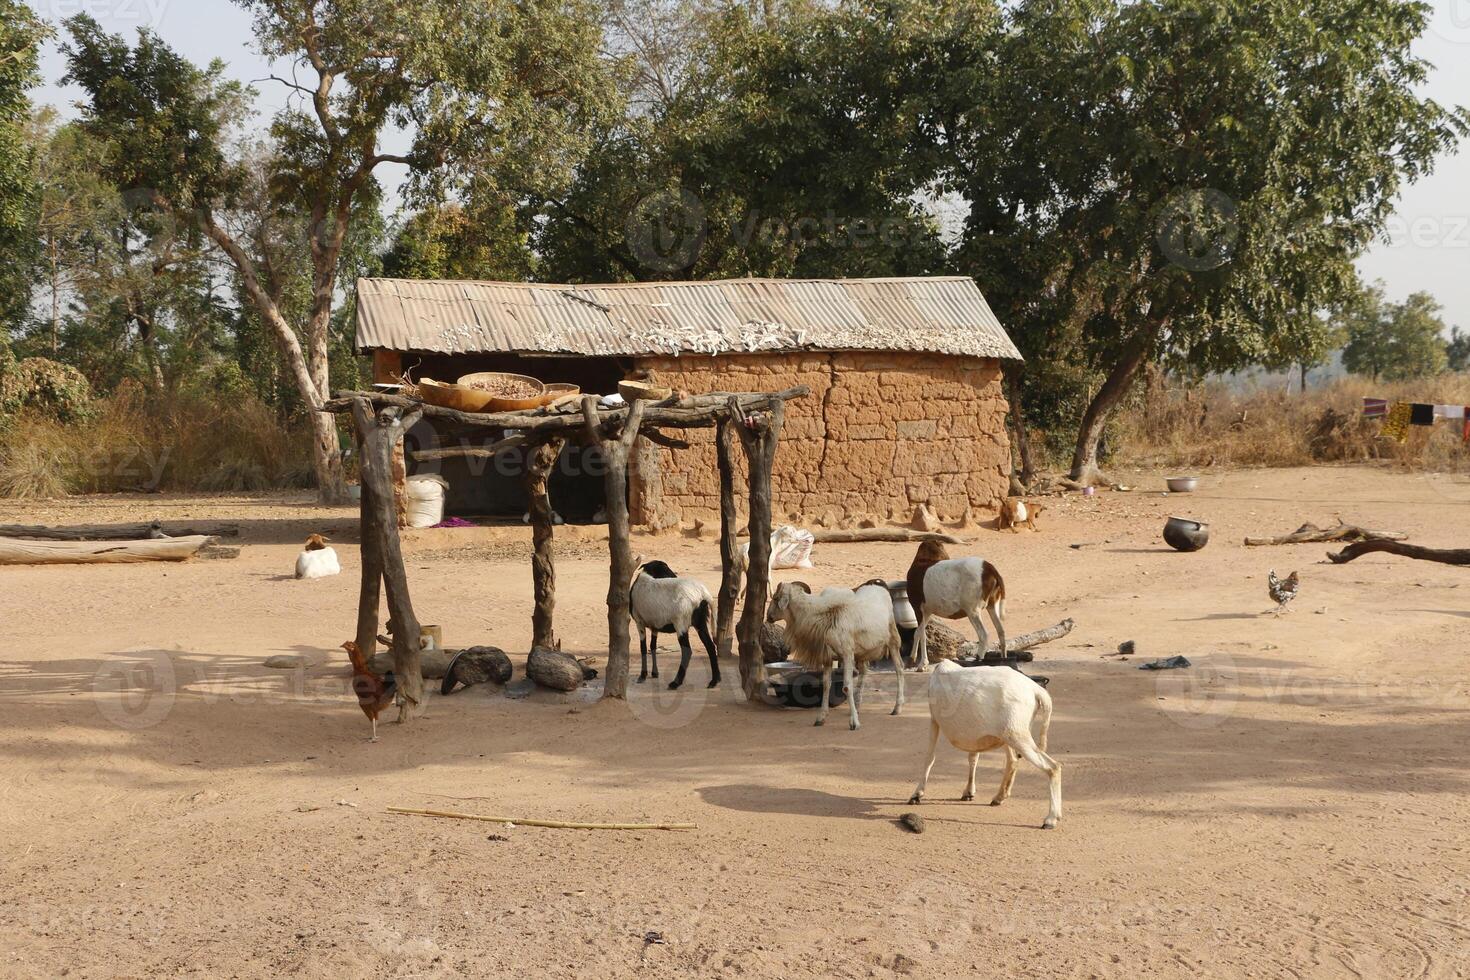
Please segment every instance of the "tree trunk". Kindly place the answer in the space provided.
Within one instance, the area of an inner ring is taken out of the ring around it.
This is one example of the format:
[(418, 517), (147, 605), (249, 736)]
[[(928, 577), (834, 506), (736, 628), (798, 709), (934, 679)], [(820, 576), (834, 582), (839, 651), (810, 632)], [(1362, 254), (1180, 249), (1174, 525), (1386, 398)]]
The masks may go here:
[(784, 402), (774, 399), (765, 413), (754, 413), (747, 419), (733, 396), (730, 401), (732, 422), (740, 436), (748, 462), (749, 484), (749, 522), (750, 548), (747, 575), (746, 599), (737, 630), (739, 645), (739, 666), (743, 690), (748, 699), (757, 700), (764, 674), (760, 643), (760, 630), (764, 620), (768, 598), (772, 515), (772, 471), (784, 415)]
[(1127, 346), (1087, 408), (1081, 421), (1069, 479), (1086, 486), (1099, 482), (1101, 476), (1097, 460), (1097, 445), (1112, 411), (1126, 395), (1145, 360), (1153, 335), (1151, 331), (1134, 338)]
[[(360, 531), (366, 547), (374, 549), (381, 564), (393, 629), (392, 646), (398, 690), (402, 698), (398, 722), (407, 724), (423, 713), (423, 681), (420, 662), (420, 626), (411, 603), (392, 496), (391, 457), (396, 443), (413, 420), (415, 412), (403, 418), (400, 409), (386, 408), (374, 415), (365, 399), (356, 399), (353, 405), (353, 414), (362, 442), (361, 463), (364, 499), (372, 505), (361, 512), (369, 521)], [(359, 631), (366, 616), (365, 610), (359, 609)], [(369, 591), (365, 585), (359, 598), (366, 598)], [(371, 537), (374, 544), (365, 544)]]
[(1008, 362), (1004, 370), (1007, 397), (1009, 402), (1009, 413), (1020, 465), (1018, 473), (1013, 470), (1011, 482), (1011, 495), (1023, 495), (1034, 479), (1036, 470), (1027, 430), (1020, 379), (1020, 368)]
[(532, 647), (557, 648), (554, 631), (555, 583), (553, 540), (553, 512), (548, 493), (548, 481), (564, 443), (564, 439), (555, 438), (532, 448), (526, 457), (525, 486), (533, 535), (532, 573), (534, 598)]
[(1304, 396), (1307, 392), (1308, 388), (1307, 375), (1308, 377), (1309, 367), (1306, 363), (1299, 364), (1300, 372), (1300, 394)]
[[(267, 326), (273, 331), (289, 371), (305, 404), (312, 413), (312, 444), (313, 466), (321, 501), (328, 504), (340, 503), (346, 499), (345, 476), (334, 416), (319, 411), (330, 395), (328, 389), (326, 339), (315, 345), (310, 362), (295, 332), (285, 318), (274, 298), (262, 285), (254, 262), (234, 238), (216, 222), (212, 213), (204, 211), (202, 220), (206, 233), (225, 252), (240, 274), (241, 285)], [(313, 360), (321, 366), (313, 372)]]
[(589, 447), (598, 446), (604, 455), (606, 511), (608, 522), (610, 561), (610, 575), (607, 599), (609, 634), (608, 656), (604, 678), (604, 698), (625, 699), (627, 691), (629, 648), (629, 591), (633, 570), (628, 504), (627, 467), (628, 456), (641, 424), (646, 402), (638, 399), (632, 403), (620, 437), (615, 439), (605, 438), (601, 435), (596, 395), (583, 397), (584, 426)]
[(741, 585), (741, 573), (738, 566), (738, 512), (734, 492), (734, 436), (729, 419), (721, 418), (717, 423), (716, 444), (721, 503), (721, 521), (720, 550), (722, 574), (718, 599), (716, 645), (719, 657), (730, 657), (733, 652), (734, 624), (735, 612)]

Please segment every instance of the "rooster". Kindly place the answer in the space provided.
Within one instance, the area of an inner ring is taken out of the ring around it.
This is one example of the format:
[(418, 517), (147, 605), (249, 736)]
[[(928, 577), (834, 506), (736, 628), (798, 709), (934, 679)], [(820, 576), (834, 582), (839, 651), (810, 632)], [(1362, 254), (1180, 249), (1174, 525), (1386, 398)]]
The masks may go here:
[(360, 706), (373, 725), (371, 741), (376, 742), (378, 738), (376, 731), (378, 714), (394, 702), (396, 692), (396, 680), (391, 671), (381, 676), (372, 671), (360, 647), (353, 641), (346, 641), (341, 645), (347, 652), (353, 668), (353, 678), (352, 685)]
[(1271, 599), (1277, 603), (1276, 613), (1278, 617), (1296, 597), (1299, 589), (1299, 577), (1297, 572), (1293, 572), (1284, 580), (1279, 579), (1272, 568), (1268, 573), (1268, 593)]

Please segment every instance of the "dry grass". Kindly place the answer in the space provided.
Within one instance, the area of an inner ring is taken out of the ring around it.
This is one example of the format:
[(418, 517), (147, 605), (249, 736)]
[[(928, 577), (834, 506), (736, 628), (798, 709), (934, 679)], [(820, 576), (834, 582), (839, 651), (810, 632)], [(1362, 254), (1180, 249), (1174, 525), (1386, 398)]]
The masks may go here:
[(1462, 441), (1460, 425), (1445, 420), (1430, 428), (1412, 427), (1404, 444), (1380, 437), (1381, 421), (1362, 418), (1362, 399), (1366, 396), (1396, 400), (1445, 403), (1470, 403), (1470, 376), (1461, 374), (1393, 384), (1350, 378), (1299, 395), (1268, 389), (1234, 393), (1223, 385), (1208, 384), (1186, 389), (1161, 387), (1139, 401), (1118, 420), (1116, 459), (1127, 465), (1197, 467), (1216, 465), (1251, 466), (1296, 466), (1316, 463), (1388, 460), (1407, 469), (1470, 471), (1470, 448)]
[(0, 435), (0, 497), (45, 498), (69, 494), (157, 490), (254, 490), (310, 485), (311, 473), (306, 434), (285, 429), (265, 405), (249, 398), (222, 401), (191, 393), (152, 401), (135, 389), (124, 389), (97, 405), (97, 411), (87, 420), (64, 425), (40, 416), (21, 416)]

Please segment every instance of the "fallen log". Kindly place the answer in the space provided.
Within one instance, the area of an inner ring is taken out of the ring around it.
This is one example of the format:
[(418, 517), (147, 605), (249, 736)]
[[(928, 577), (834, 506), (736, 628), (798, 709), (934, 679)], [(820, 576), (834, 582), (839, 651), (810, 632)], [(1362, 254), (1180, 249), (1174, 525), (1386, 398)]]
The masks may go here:
[(950, 544), (962, 545), (966, 543), (963, 539), (947, 533), (918, 531), (910, 528), (886, 527), (872, 528), (840, 529), (817, 529), (812, 531), (815, 543), (905, 542), (912, 542), (932, 540)]
[[(420, 675), (427, 680), (439, 680), (445, 677), (450, 663), (459, 651), (458, 649), (421, 649), (420, 654)], [(385, 649), (375, 654), (370, 661), (371, 668), (380, 675), (394, 670), (394, 656), (391, 649)]]
[(153, 561), (181, 561), (191, 558), (201, 549), (216, 540), (213, 536), (195, 535), (184, 537), (108, 542), (63, 541), (39, 541), (0, 537), (0, 565), (120, 563), (135, 563)]
[(189, 525), (172, 522), (154, 522), (149, 523), (100, 524), (52, 527), (36, 525), (0, 525), (0, 537), (63, 541), (120, 541), (148, 539), (155, 528), (172, 538), (199, 536), (234, 537), (239, 536), (240, 528), (237, 523), (211, 522)]
[(1334, 563), (1343, 564), (1369, 553), (1383, 552), (1409, 558), (1459, 566), (1470, 566), (1470, 549), (1436, 549), (1400, 543), (1389, 540), (1376, 539), (1351, 544), (1340, 552), (1327, 554), (1328, 559)]
[(1247, 546), (1267, 546), (1338, 541), (1365, 541), (1378, 540), (1401, 541), (1407, 538), (1407, 534), (1400, 532), (1372, 529), (1340, 522), (1335, 527), (1322, 528), (1308, 522), (1290, 534), (1274, 537), (1246, 537), (1243, 542)]

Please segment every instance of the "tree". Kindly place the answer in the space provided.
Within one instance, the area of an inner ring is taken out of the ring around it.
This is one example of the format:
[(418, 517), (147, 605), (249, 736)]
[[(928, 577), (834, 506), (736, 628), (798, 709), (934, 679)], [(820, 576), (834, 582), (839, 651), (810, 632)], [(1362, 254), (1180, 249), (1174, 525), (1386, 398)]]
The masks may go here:
[[(411, 191), (434, 201), (474, 190), (482, 199), (497, 194), (513, 199), (531, 188), (555, 185), (580, 155), (589, 120), (606, 109), (609, 94), (597, 54), (597, 33), (585, 0), (531, 0), (513, 5), (433, 0), (388, 6), (363, 0), (235, 0), (254, 14), (254, 33), (265, 56), (290, 65), (289, 77), (273, 76), (290, 94), (290, 103), (272, 120), (266, 181), (275, 229), (288, 225), (311, 270), (305, 310), (294, 322), (287, 309), (287, 278), (271, 268), (271, 246), (249, 235), (261, 213), (236, 214), (251, 177), (244, 157), (255, 148), (229, 142), (228, 121), (240, 118), (251, 94), (221, 80), (219, 64), (200, 71), (145, 30), (134, 49), (83, 15), (69, 20), (68, 78), (87, 90), (84, 123), (117, 147), (113, 175), (125, 190), (146, 189), (158, 209), (195, 220), (233, 267), (241, 294), (273, 333), (304, 405), (316, 410), (330, 395), (333, 310), (350, 284), (341, 280), (351, 224), (380, 193), (376, 175), (385, 164), (407, 166)], [(311, 410), (314, 467), (324, 501), (341, 500), (345, 493), (335, 420)], [(399, 130), (407, 134), (403, 153), (382, 148)]]
[(1265, 355), (1269, 332), (1302, 323), (1303, 312), (1327, 307), (1351, 287), (1350, 261), (1382, 226), (1400, 186), (1428, 170), (1467, 131), (1467, 115), (1416, 95), (1427, 68), (1409, 49), (1425, 25), (1425, 7), (1413, 2), (1341, 3), (1336, 0), (1153, 0), (1025, 0), (1007, 8), (1002, 31), (941, 38), (935, 45), (951, 66), (920, 131), (946, 160), (947, 184), (972, 203), (960, 265), (980, 278), (999, 317), (1023, 338), (1074, 329), (1082, 342), (1074, 347), (1101, 375), (1079, 423), (1070, 476), (1081, 483), (1098, 481), (1097, 444), (1110, 414), (1150, 359), (1184, 360), (1202, 370), (1243, 364)]
[(108, 149), (79, 125), (58, 123), (56, 111), (48, 108), (36, 113), (31, 125), (31, 143), (35, 150), (35, 173), (39, 192), (37, 227), (40, 249), (38, 278), (42, 287), (51, 356), (60, 354), (62, 325), (67, 299), (84, 277), (98, 269), (100, 253), (107, 248), (114, 228), (125, 220), (123, 203), (115, 189), (103, 176)]
[(1458, 372), (1470, 370), (1470, 332), (1463, 331), (1457, 326), (1451, 329), (1450, 339), (1446, 344), (1446, 356), (1448, 370)]
[(35, 229), (38, 196), (32, 166), (32, 151), (26, 134), (31, 114), (27, 90), (38, 82), (38, 45), (50, 32), (22, 0), (0, 0), (0, 253), (5, 259), (0, 265), (0, 340), (25, 317), (29, 304), (37, 244)]
[(1373, 380), (1398, 381), (1427, 377), (1444, 371), (1447, 359), (1443, 334), (1445, 326), (1439, 315), (1442, 308), (1428, 293), (1412, 293), (1402, 304), (1385, 301), (1382, 283), (1365, 290), (1344, 318), (1346, 341), (1343, 351), (1344, 367), (1352, 373), (1367, 376)]

